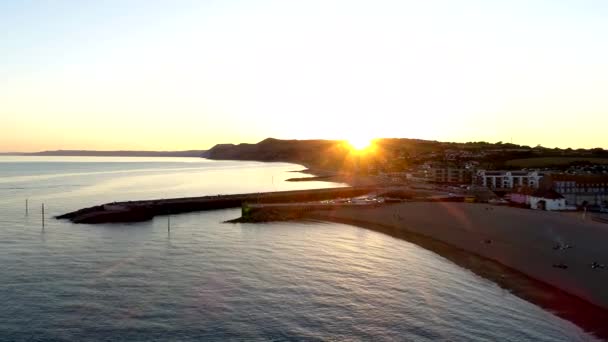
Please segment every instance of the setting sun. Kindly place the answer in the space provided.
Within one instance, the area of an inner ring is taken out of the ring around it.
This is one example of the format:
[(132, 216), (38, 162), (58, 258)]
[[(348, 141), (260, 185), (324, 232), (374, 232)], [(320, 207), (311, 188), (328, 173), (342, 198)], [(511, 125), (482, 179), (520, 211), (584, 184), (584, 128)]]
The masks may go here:
[(370, 147), (372, 143), (372, 139), (361, 137), (359, 138), (352, 138), (347, 140), (349, 145), (355, 150), (357, 151), (361, 151)]

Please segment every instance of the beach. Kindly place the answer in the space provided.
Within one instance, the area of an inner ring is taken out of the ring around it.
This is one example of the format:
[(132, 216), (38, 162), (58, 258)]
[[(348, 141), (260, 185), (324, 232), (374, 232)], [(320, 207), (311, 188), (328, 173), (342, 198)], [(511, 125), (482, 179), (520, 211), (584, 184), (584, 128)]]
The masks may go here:
[[(477, 204), (442, 202), (409, 202), (377, 207), (355, 208), (344, 207), (332, 210), (315, 212), (310, 216), (321, 219), (376, 224), (403, 230), (432, 238), (495, 261), (520, 271), (525, 274), (580, 297), (608, 310), (608, 293), (604, 290), (608, 281), (608, 269), (591, 269), (591, 262), (605, 263), (608, 259), (608, 250), (605, 246), (608, 235), (608, 225), (557, 213), (528, 210), (509, 207)], [(569, 244), (572, 248), (566, 249), (554, 249), (561, 244)], [(569, 268), (563, 269), (552, 265), (564, 263)]]
[[(608, 250), (605, 246), (608, 235), (608, 225), (587, 220), (583, 220), (581, 216), (492, 205), (445, 202), (405, 202), (377, 207), (344, 207), (307, 213), (306, 217), (310, 219), (347, 223), (379, 231), (414, 242), (480, 274), (511, 290), (518, 295), (582, 325), (592, 326), (592, 329), (600, 329), (608, 319), (608, 293), (605, 289), (608, 282), (608, 269), (590, 267), (592, 263), (606, 264), (608, 260)], [(495, 265), (485, 264), (483, 259), (493, 261)]]

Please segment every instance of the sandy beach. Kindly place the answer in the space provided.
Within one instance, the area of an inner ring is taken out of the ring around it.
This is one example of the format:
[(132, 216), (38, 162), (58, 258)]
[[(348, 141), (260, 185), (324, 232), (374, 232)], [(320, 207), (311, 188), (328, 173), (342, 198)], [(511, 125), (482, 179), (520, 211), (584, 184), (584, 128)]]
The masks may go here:
[(318, 211), (308, 214), (310, 218), (351, 224), (380, 231), (413, 242), (433, 251), (495, 282), (516, 294), (580, 325), (595, 331), (604, 338), (608, 337), (605, 324), (608, 320), (608, 268), (591, 268), (591, 263), (608, 264), (608, 225), (586, 220), (579, 216), (482, 204), (439, 202), (406, 202), (376, 207), (354, 208), (345, 207), (327, 211)]

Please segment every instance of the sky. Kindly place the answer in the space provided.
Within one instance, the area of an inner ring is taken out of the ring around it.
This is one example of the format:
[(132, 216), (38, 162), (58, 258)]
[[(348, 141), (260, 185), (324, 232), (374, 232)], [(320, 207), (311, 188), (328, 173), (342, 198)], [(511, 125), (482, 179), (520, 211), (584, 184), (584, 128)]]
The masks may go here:
[(146, 1), (126, 0), (20, 1), (0, 0), (0, 151), (32, 151), (62, 149), (119, 149), (164, 150), (206, 149), (217, 143), (256, 142), (268, 137), (295, 139), (356, 139), (382, 137), (399, 137), (449, 141), (499, 141), (551, 147), (608, 147), (608, 0), (515, 0), (335, 1), (331, 0), (279, 1)]

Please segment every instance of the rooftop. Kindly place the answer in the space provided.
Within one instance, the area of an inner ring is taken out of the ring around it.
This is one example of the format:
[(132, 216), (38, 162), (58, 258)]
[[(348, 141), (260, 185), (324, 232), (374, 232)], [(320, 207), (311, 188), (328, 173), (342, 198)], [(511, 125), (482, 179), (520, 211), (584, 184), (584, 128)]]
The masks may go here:
[(552, 189), (546, 190), (539, 189), (532, 194), (532, 196), (541, 198), (550, 199), (563, 199), (564, 197), (560, 194), (553, 190)]
[(573, 181), (579, 183), (585, 184), (608, 183), (608, 175), (581, 175), (559, 174), (554, 174), (550, 176), (550, 181)]

